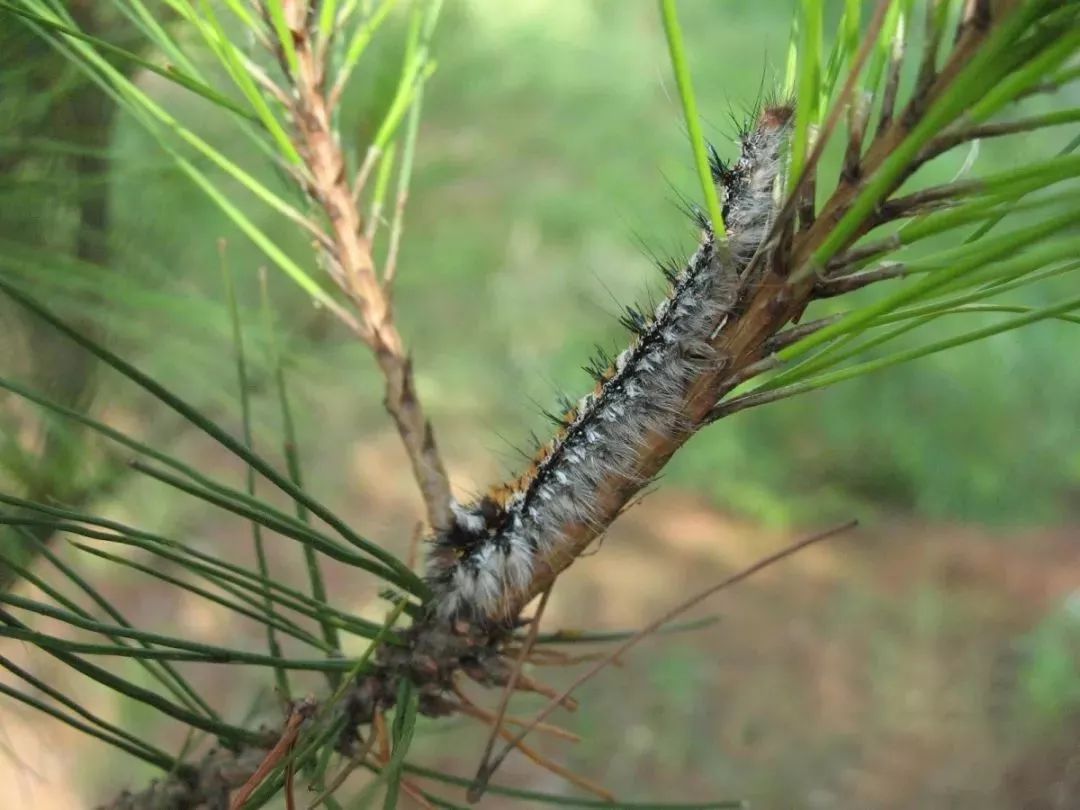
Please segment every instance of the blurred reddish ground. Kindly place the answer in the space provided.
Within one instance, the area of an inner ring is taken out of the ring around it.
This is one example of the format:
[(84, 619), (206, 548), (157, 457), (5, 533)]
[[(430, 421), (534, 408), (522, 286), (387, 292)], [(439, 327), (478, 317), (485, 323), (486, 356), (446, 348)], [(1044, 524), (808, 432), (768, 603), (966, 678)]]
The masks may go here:
[[(938, 808), (1072, 810), (1080, 806), (1080, 722), (1063, 717), (1035, 724), (1024, 704), (1024, 677), (1031, 658), (1023, 640), (1080, 585), (1080, 530), (1070, 528), (997, 535), (967, 527), (895, 522), (866, 528), (800, 553), (712, 600), (705, 612), (719, 614), (720, 622), (700, 631), (650, 640), (582, 691), (582, 710), (555, 720), (586, 737), (580, 744), (536, 740), (544, 751), (629, 799), (682, 800), (745, 796), (758, 808)], [(621, 519), (597, 553), (583, 559), (559, 582), (548, 609), (545, 627), (631, 628), (797, 536), (735, 521), (690, 497), (663, 491), (648, 497)], [(0, 807), (66, 808), (88, 806), (150, 776), (80, 735), (19, 707), (5, 706), (0, 721)], [(172, 630), (213, 643), (261, 647), (262, 631), (203, 602), (131, 576), (110, 583), (108, 594), (141, 626)], [(237, 720), (261, 694), (261, 716), (272, 722), (275, 712), (267, 672), (187, 666), (196, 684)], [(483, 742), (479, 728), (426, 726), (414, 753), (418, 760), (470, 775)], [(88, 706), (175, 748), (183, 736), (151, 713), (123, 710), (98, 688), (70, 682), (70, 691)], [(356, 525), (383, 527), (371, 535), (407, 537), (410, 509), (391, 483)], [(234, 559), (245, 559), (248, 537), (240, 524), (188, 521), (183, 528)], [(352, 571), (332, 569), (330, 586), (338, 602), (377, 618), (383, 609)], [(560, 779), (511, 757), (495, 781), (547, 791), (564, 789)], [(18, 644), (4, 644), (4, 654), (28, 662), (45, 678), (64, 678), (63, 669)], [(296, 549), (282, 544), (273, 562), (302, 582)], [(568, 672), (544, 669), (532, 674), (556, 684), (567, 680)], [(516, 807), (513, 801), (489, 795), (482, 807)], [(319, 691), (321, 682), (301, 679), (299, 687)], [(518, 706), (523, 715), (536, 701)]]

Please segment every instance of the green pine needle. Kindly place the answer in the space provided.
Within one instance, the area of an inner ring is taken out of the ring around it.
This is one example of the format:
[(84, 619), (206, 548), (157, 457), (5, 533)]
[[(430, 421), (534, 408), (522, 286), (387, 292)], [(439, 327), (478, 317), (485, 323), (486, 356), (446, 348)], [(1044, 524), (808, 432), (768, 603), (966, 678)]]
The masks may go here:
[(726, 229), (716, 187), (711, 174), (704, 137), (701, 130), (699, 115), (674, 0), (660, 0), (660, 9), (673, 70), (675, 75), (693, 155), (695, 165), (714, 235), (719, 240), (726, 239)]

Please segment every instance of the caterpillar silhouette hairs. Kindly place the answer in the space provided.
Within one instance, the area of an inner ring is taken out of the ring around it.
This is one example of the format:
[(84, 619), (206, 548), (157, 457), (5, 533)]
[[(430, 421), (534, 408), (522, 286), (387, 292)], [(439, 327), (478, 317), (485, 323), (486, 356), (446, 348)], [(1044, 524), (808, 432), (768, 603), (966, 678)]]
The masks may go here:
[[(629, 306), (621, 320), (634, 336), (630, 346), (612, 360), (601, 353), (587, 369), (597, 385), (575, 405), (568, 403), (554, 438), (538, 452), (525, 472), (469, 504), (453, 503), (453, 525), (435, 536), (427, 559), (427, 577), (434, 594), (434, 606), (440, 617), (490, 625), (511, 621), (532, 580), (538, 559), (559, 553), (565, 525), (577, 524), (601, 526), (595, 505), (597, 488), (604, 477), (632, 475), (646, 436), (689, 430), (682, 409), (685, 393), (698, 376), (725, 363), (711, 346), (739, 301), (743, 272), (770, 229), (776, 210), (791, 110), (787, 104), (766, 107), (753, 125), (742, 132), (740, 157), (729, 167), (712, 152), (712, 174), (722, 198), (728, 237), (725, 245), (718, 244), (705, 215), (694, 213), (703, 232), (697, 249), (681, 269), (670, 266), (662, 268), (671, 287), (651, 315)], [(639, 489), (647, 480), (636, 480)]]

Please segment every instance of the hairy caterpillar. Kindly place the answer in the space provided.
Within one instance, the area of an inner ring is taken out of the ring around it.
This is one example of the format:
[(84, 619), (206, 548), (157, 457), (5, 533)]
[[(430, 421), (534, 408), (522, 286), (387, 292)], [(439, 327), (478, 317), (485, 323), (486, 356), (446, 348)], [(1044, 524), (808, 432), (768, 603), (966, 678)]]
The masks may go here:
[(742, 132), (740, 158), (729, 167), (712, 152), (712, 174), (722, 198), (728, 234), (726, 245), (719, 245), (704, 214), (694, 213), (703, 232), (698, 247), (682, 268), (663, 267), (670, 289), (651, 315), (629, 306), (620, 321), (635, 335), (631, 345), (613, 360), (601, 354), (586, 370), (596, 379), (596, 387), (575, 405), (567, 403), (555, 437), (537, 453), (528, 469), (516, 479), (495, 488), (472, 504), (453, 504), (454, 524), (436, 536), (427, 559), (427, 577), (433, 591), (435, 609), (441, 617), (492, 625), (510, 620), (512, 597), (528, 589), (537, 556), (559, 547), (563, 526), (572, 523), (594, 524), (593, 496), (603, 476), (632, 472), (645, 435), (658, 431), (672, 433), (690, 429), (681, 411), (684, 392), (701, 372), (722, 362), (711, 345), (738, 303), (742, 273), (767, 234), (774, 218), (791, 106), (767, 106), (753, 125)]

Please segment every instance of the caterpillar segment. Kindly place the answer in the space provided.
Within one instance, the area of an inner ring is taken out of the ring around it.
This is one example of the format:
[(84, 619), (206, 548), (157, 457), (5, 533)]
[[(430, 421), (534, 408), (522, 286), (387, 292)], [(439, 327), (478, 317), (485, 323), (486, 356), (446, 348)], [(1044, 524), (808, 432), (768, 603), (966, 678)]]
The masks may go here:
[(434, 538), (427, 560), (427, 577), (434, 594), (433, 607), (442, 618), (496, 626), (514, 621), (513, 608), (519, 595), (527, 591), (540, 557), (548, 560), (564, 538), (564, 526), (598, 524), (593, 497), (606, 476), (632, 476), (646, 437), (660, 433), (674, 433), (689, 429), (681, 409), (685, 393), (698, 376), (722, 361), (711, 347), (739, 300), (742, 273), (771, 227), (777, 209), (791, 107), (781, 105), (766, 108), (742, 135), (739, 159), (729, 167), (713, 153), (712, 170), (723, 204), (728, 239), (718, 244), (709, 223), (701, 216), (702, 234), (696, 250), (681, 268), (668, 264), (662, 269), (670, 284), (667, 295), (650, 314), (629, 307), (621, 320), (633, 335), (632, 343), (611, 362), (602, 358), (587, 368), (596, 380), (594, 388), (572, 407), (567, 408), (552, 439), (539, 450), (526, 470), (516, 478), (495, 487), (473, 503), (453, 503), (454, 525)]

